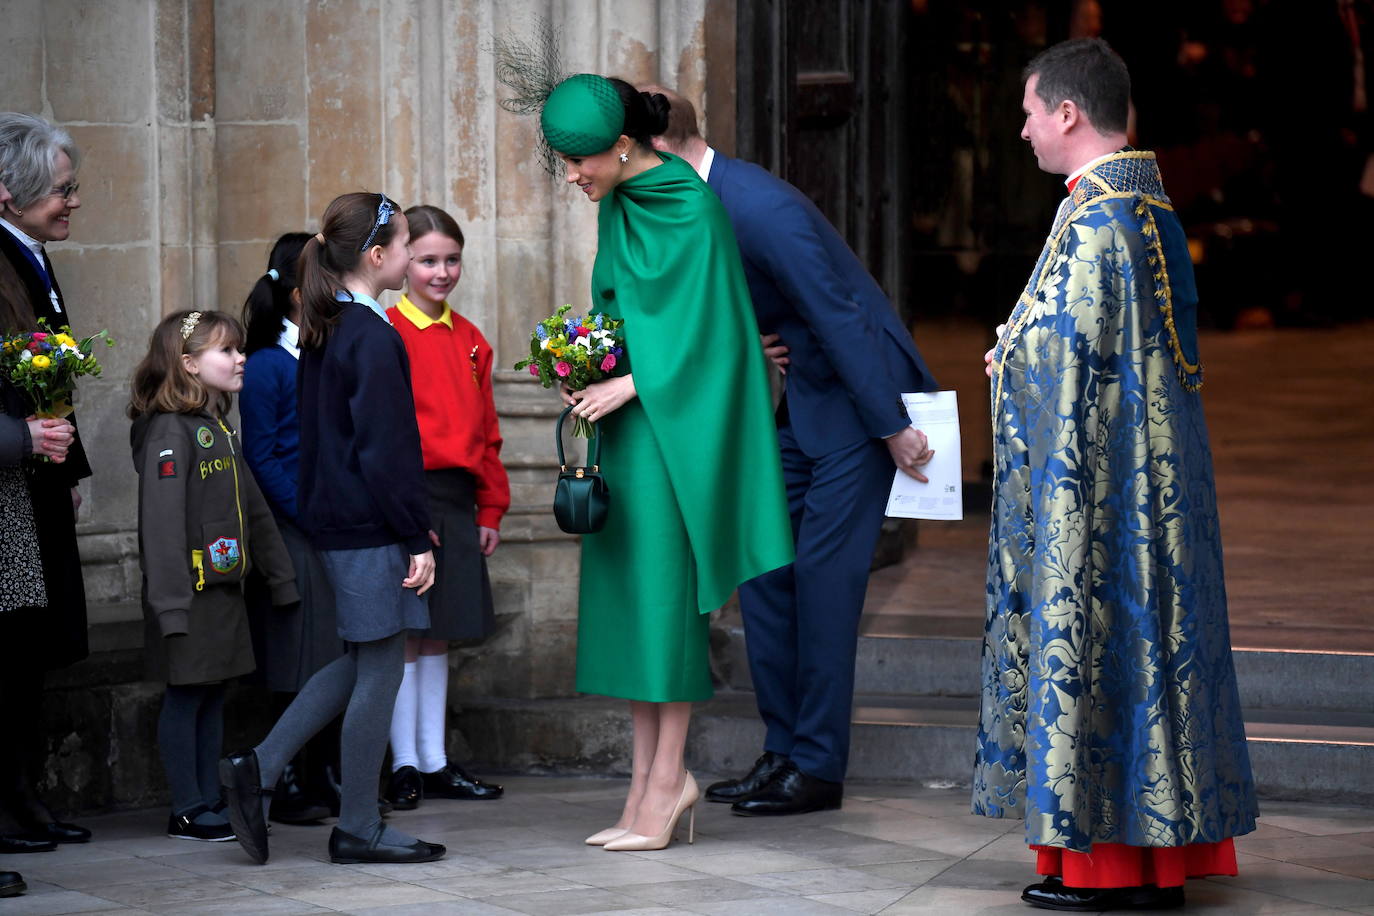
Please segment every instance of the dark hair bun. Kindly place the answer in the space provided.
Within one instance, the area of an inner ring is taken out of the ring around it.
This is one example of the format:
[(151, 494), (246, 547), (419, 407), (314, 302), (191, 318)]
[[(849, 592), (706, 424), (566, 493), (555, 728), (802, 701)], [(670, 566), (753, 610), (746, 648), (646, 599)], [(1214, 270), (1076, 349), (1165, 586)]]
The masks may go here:
[(647, 125), (651, 134), (656, 135), (662, 134), (667, 128), (669, 124), (669, 116), (671, 105), (667, 97), (660, 93), (647, 93), (639, 93), (645, 101), (648, 115), (647, 120)]

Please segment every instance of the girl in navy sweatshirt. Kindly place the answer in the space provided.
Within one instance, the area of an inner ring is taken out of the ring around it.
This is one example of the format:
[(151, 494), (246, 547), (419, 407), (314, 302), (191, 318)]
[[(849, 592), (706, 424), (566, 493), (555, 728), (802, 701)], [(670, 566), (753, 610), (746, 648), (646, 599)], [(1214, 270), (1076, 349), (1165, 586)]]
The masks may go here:
[(445, 847), (420, 841), (382, 823), (377, 806), (377, 776), (387, 744), (390, 717), (403, 670), (406, 630), (428, 627), (428, 612), (420, 596), (433, 584), (434, 567), (419, 438), (404, 347), (376, 298), (383, 290), (400, 288), (409, 265), (408, 230), (402, 210), (382, 194), (354, 193), (336, 198), (325, 211), (322, 230), (304, 246), (299, 265), (301, 304), (298, 404), (300, 451), (297, 508), (301, 528), (320, 554), (335, 595), (338, 631), (349, 651), (310, 678), (261, 744), (221, 761), (221, 778), (228, 792), (229, 814), (240, 845), (259, 864), (268, 858), (265, 803), (286, 764), (309, 738), (343, 711), (341, 811), (329, 843), (332, 862), (429, 862), (444, 856)]

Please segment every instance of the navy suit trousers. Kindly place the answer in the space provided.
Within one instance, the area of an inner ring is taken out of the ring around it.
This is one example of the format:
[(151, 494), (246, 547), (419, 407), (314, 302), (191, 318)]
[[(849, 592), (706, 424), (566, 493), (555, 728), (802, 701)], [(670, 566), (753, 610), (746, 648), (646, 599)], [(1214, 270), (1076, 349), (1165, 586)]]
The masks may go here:
[(817, 458), (807, 457), (798, 446), (789, 424), (778, 430), (796, 548), (796, 562), (746, 582), (739, 589), (749, 663), (760, 714), (767, 728), (764, 749), (787, 756), (806, 774), (827, 781), (842, 782), (847, 768), (858, 630), (872, 560), (894, 471), (890, 454), (882, 440), (867, 439)]

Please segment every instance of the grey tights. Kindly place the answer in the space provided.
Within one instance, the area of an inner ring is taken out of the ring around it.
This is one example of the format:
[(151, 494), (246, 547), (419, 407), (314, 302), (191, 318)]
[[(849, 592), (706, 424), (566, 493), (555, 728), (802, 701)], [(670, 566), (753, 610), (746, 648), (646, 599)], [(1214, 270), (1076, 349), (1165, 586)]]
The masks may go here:
[(370, 838), (380, 822), (378, 807), (378, 777), (389, 738), (389, 728), (398, 689), (403, 675), (405, 636), (405, 630), (382, 640), (349, 644), (348, 652), (317, 672), (304, 686), (260, 745), (255, 748), (264, 787), (273, 787), (287, 763), (313, 735), (343, 711), (341, 743), (342, 791), (339, 829), (359, 837)]

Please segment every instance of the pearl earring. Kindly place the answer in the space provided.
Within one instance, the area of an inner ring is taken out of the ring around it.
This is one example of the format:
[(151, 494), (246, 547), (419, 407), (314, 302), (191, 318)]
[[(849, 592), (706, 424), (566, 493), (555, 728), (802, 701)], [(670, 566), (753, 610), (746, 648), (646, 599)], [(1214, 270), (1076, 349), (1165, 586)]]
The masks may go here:
[(623, 152), (619, 154), (619, 159), (622, 164), (628, 163), (629, 159), (628, 155)]

